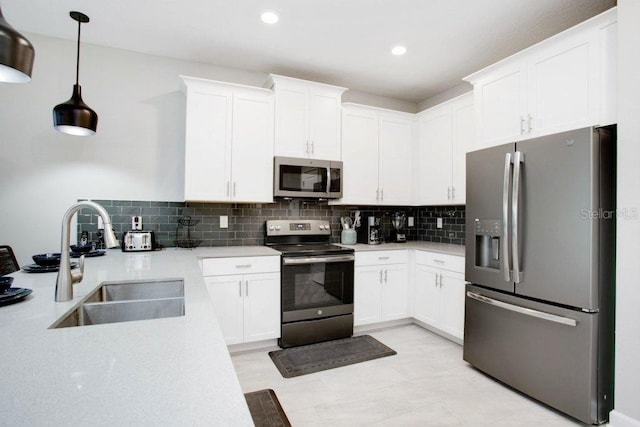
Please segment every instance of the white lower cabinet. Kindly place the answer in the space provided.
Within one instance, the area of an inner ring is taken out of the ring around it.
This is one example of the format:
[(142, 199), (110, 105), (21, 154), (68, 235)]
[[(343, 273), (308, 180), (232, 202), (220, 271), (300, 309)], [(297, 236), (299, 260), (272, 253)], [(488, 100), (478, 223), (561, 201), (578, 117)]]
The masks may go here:
[(456, 338), (462, 341), (464, 334), (464, 303), (465, 299), (464, 258), (450, 255), (439, 254), (422, 251), (416, 251), (416, 262), (414, 286), (412, 301), (412, 314), (414, 318), (432, 327)]
[(408, 274), (407, 251), (376, 251), (356, 253), (356, 261), (354, 287), (354, 326), (358, 326), (409, 317), (408, 302)]
[(212, 265), (207, 259), (203, 260), (204, 280), (213, 303), (215, 312), (227, 345), (251, 342), (277, 338), (280, 336), (280, 275), (279, 271), (265, 272), (248, 272), (244, 274), (212, 275), (205, 275), (218, 263), (225, 263), (227, 268), (235, 268), (234, 265), (240, 262), (236, 267), (251, 270), (258, 270), (251, 264), (251, 260), (256, 260), (260, 257), (245, 258), (217, 258)]

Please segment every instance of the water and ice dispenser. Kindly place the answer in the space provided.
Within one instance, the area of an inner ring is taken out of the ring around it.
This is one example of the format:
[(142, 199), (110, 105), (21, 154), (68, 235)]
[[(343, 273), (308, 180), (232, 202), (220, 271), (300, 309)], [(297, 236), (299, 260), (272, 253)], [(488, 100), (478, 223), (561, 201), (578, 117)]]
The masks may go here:
[(476, 257), (475, 262), (476, 267), (491, 268), (491, 269), (500, 270), (500, 259), (502, 239), (501, 231), (502, 221), (498, 219), (475, 219), (475, 253)]

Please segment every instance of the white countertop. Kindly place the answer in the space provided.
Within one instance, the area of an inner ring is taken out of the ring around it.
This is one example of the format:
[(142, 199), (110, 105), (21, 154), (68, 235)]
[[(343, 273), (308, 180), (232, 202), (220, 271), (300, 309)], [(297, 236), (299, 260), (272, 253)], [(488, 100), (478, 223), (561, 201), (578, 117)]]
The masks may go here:
[(352, 248), (357, 252), (364, 251), (397, 250), (408, 249), (416, 249), (458, 256), (465, 256), (465, 246), (459, 245), (430, 242), (420, 241), (408, 241), (404, 243), (386, 243), (375, 245), (362, 244), (350, 245), (340, 245), (345, 247)]
[[(86, 259), (84, 280), (74, 287), (74, 300), (63, 303), (54, 303), (55, 273), (31, 274), (16, 271), (13, 286), (32, 289), (33, 293), (26, 301), (0, 308), (0, 360), (4, 361), (0, 380), (0, 425), (204, 425), (249, 426), (253, 424), (234, 370), (197, 262), (198, 257), (278, 255), (276, 251), (263, 247), (231, 247), (227, 248), (168, 249), (151, 253), (123, 253), (119, 250), (108, 250), (106, 256)], [(181, 317), (49, 330), (51, 324), (77, 304), (80, 299), (105, 280), (184, 278), (185, 290), (185, 316)]]

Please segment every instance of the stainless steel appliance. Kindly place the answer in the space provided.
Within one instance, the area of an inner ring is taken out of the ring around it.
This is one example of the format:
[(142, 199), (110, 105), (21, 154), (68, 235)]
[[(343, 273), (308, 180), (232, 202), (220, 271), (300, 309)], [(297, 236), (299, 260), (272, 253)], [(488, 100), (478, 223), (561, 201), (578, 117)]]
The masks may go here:
[(265, 226), (266, 231), (265, 244), (281, 252), (281, 303), (282, 319), (281, 336), (277, 343), (284, 348), (349, 337), (353, 335), (354, 250), (330, 244), (331, 230), (329, 221), (321, 220), (268, 220)]
[(144, 251), (152, 251), (156, 250), (156, 243), (154, 231), (131, 230), (133, 231), (125, 231), (122, 237), (121, 248), (123, 252)]
[(606, 421), (613, 404), (613, 354), (615, 227), (615, 128), (587, 128), (467, 153), (467, 207), (466, 280), (473, 284), (467, 285), (465, 307), (464, 360), (493, 377), (583, 422), (598, 424)]
[(391, 214), (391, 222), (393, 229), (391, 232), (391, 242), (401, 243), (406, 242), (406, 235), (404, 232), (404, 227), (406, 219), (405, 213), (401, 212), (395, 212)]
[(280, 157), (274, 157), (274, 197), (296, 198), (331, 199), (342, 197), (342, 162), (338, 161), (321, 160), (304, 158)]
[(372, 216), (368, 216), (365, 224), (357, 229), (357, 239), (358, 243), (363, 243), (372, 245), (381, 243), (382, 230), (381, 221), (381, 217)]

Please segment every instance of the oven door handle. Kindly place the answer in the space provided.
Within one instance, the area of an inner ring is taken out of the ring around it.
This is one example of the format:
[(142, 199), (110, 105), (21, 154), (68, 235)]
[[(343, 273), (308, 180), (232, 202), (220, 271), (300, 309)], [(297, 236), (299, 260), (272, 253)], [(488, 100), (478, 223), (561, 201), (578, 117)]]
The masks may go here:
[(356, 260), (354, 255), (337, 255), (335, 256), (322, 256), (300, 257), (283, 257), (282, 265), (289, 265), (312, 264), (327, 263), (344, 262), (348, 262)]

